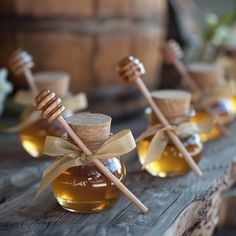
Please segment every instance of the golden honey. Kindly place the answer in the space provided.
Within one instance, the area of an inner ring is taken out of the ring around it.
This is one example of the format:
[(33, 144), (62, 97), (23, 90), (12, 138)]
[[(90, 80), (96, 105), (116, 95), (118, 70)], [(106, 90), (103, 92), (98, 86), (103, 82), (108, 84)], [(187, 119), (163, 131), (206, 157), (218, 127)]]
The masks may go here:
[(62, 136), (65, 132), (63, 128), (56, 122), (52, 122), (54, 123), (50, 124), (45, 120), (40, 120), (38, 121), (33, 123), (22, 129), (21, 128), (20, 135), (20, 140), (22, 145), (26, 152), (30, 154), (33, 157), (38, 157), (43, 154), (43, 150), (45, 139), (47, 135), (54, 136)]
[[(191, 169), (176, 146), (172, 142), (171, 140), (168, 140), (168, 143), (159, 160), (153, 162), (149, 164), (144, 169), (154, 176), (165, 177), (170, 177), (182, 175), (188, 173)], [(191, 155), (194, 161), (197, 163), (201, 160), (202, 155), (202, 151), (203, 145), (202, 146), (200, 135), (196, 134), (184, 138), (180, 138), (184, 146)], [(138, 152), (139, 159), (141, 164), (143, 164), (145, 159), (147, 155), (148, 150), (152, 137), (148, 137), (138, 142), (137, 148)], [(149, 125), (150, 126), (154, 125), (158, 122), (156, 118), (152, 113), (151, 109), (149, 108), (145, 110), (146, 117), (148, 117)], [(192, 110), (190, 116), (196, 114)]]
[[(158, 161), (153, 162), (146, 166), (145, 168), (150, 174), (154, 176), (165, 177), (169, 177), (183, 175), (187, 173), (191, 170), (189, 166), (175, 145), (169, 142), (163, 153)], [(202, 146), (199, 135), (193, 135), (183, 140), (181, 140), (189, 153), (197, 153), (191, 155), (194, 161), (197, 163), (201, 160), (201, 154)], [(146, 157), (147, 153), (150, 143), (150, 138), (142, 140), (138, 143), (138, 152), (140, 163), (143, 164)]]
[[(224, 73), (221, 67), (217, 66), (216, 64), (200, 63), (194, 63), (188, 65), (188, 71), (193, 78), (196, 83), (202, 91), (204, 95), (204, 99), (212, 98), (210, 96), (216, 97), (216, 101), (208, 104), (211, 108), (215, 116), (216, 116), (220, 123), (226, 126), (231, 123), (235, 114), (236, 108), (236, 102), (233, 98), (229, 98), (231, 97), (234, 91), (231, 81), (227, 86), (227, 81), (224, 77)], [(214, 139), (221, 136), (220, 130), (215, 126), (210, 133), (201, 136), (203, 142), (207, 142), (206, 141)], [(192, 122), (200, 122), (206, 120), (210, 118), (206, 112), (202, 110), (198, 110), (196, 116), (192, 118)], [(218, 91), (222, 90), (222, 94)]]
[[(227, 126), (231, 121), (232, 123), (233, 115), (233, 110), (232, 101), (229, 100), (231, 99), (222, 99), (222, 101), (215, 103), (212, 107), (213, 110), (218, 119), (223, 124)], [(219, 128), (215, 125), (212, 129), (208, 134), (202, 134), (201, 137), (201, 141), (204, 142), (212, 140), (221, 136), (221, 133)], [(197, 111), (195, 116), (191, 118), (191, 122), (196, 123), (200, 122), (205, 121), (210, 118), (210, 115), (204, 111), (202, 110), (198, 110), (200, 111)]]
[[(74, 212), (85, 213), (94, 213), (102, 211), (112, 207), (118, 198), (120, 194), (120, 190), (105, 176), (92, 164), (87, 165), (79, 166), (69, 169), (62, 174), (54, 180), (52, 184), (52, 188), (53, 192), (59, 203), (64, 209)], [(123, 161), (118, 158), (112, 158), (104, 162), (106, 167), (121, 181), (123, 181), (126, 175), (126, 169)]]
[(236, 113), (236, 95), (234, 96), (233, 96), (230, 98), (232, 105), (234, 116)]

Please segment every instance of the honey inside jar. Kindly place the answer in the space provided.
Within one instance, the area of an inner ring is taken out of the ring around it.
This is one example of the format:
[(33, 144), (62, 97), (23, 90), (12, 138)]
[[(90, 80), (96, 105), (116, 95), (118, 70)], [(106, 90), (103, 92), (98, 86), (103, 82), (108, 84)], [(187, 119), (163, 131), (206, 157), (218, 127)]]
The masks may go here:
[[(62, 207), (67, 210), (80, 213), (95, 213), (106, 210), (114, 205), (120, 195), (120, 191), (97, 167), (92, 163), (86, 163), (86, 164), (70, 168), (56, 178), (52, 183), (52, 188), (54, 195)], [(111, 117), (102, 114), (86, 113), (81, 113), (67, 119), (67, 121), (72, 128), (79, 136), (89, 149), (93, 152), (99, 148), (110, 136), (110, 131)], [(126, 170), (124, 162), (117, 157), (113, 157), (103, 162), (110, 172), (114, 174), (120, 181), (124, 181), (126, 174)]]
[[(223, 77), (223, 73), (221, 69), (217, 66), (213, 64), (208, 64), (196, 63), (194, 64), (190, 64), (188, 68), (190, 73), (194, 80), (203, 91), (207, 90), (209, 94), (204, 96), (211, 96), (211, 89), (218, 86), (224, 88), (225, 78)], [(232, 122), (234, 114), (234, 104), (230, 96), (219, 96), (217, 100), (209, 105), (212, 110), (214, 114), (222, 125), (228, 126)], [(219, 128), (215, 125), (211, 131), (207, 134), (201, 134), (201, 140), (204, 142), (217, 138), (221, 136), (221, 132)], [(197, 109), (196, 116), (191, 119), (192, 123), (205, 121), (211, 117), (209, 114), (202, 109)]]
[[(144, 168), (150, 173), (150, 174), (154, 176), (165, 177), (169, 177), (183, 175), (189, 172), (191, 169), (176, 146), (170, 142), (165, 149), (159, 160), (151, 163)], [(197, 163), (201, 160), (202, 154), (201, 155), (202, 146), (199, 135), (193, 135), (189, 137), (181, 140), (183, 144), (187, 150), (191, 155), (194, 161)], [(147, 153), (151, 140), (147, 138), (148, 139), (141, 140), (138, 144), (138, 152), (140, 163), (143, 164), (146, 157)]]
[[(33, 157), (38, 157), (43, 154), (43, 150), (45, 139), (47, 135), (52, 136), (62, 136), (65, 132), (59, 123), (56, 122), (56, 121), (50, 124), (45, 120), (40, 119), (32, 123), (20, 130), (20, 140), (24, 149)], [(40, 91), (47, 89), (51, 89), (53, 91), (61, 97), (65, 98), (68, 94), (70, 78), (67, 73), (61, 72), (52, 71), (50, 72), (42, 72), (34, 74), (34, 77), (37, 88)], [(27, 111), (29, 115), (34, 109), (29, 107), (26, 111), (25, 117), (27, 118)], [(65, 116), (72, 115), (67, 110), (67, 113), (64, 113)]]
[[(165, 177), (169, 177), (183, 175), (189, 172), (191, 169), (179, 150), (172, 142), (167, 135), (168, 142), (166, 147), (160, 157), (160, 158), (145, 166), (145, 170), (149, 172), (153, 176)], [(194, 134), (180, 139), (186, 149), (190, 154), (195, 162), (197, 163), (201, 160), (202, 154), (202, 150), (203, 146), (199, 134)], [(173, 122), (169, 119), (168, 119), (171, 125), (176, 125), (185, 122), (189, 121), (190, 117), (195, 114), (193, 111), (189, 112), (190, 99), (186, 99), (186, 105), (184, 108), (184, 112), (176, 111), (176, 112), (170, 108), (170, 112), (166, 112), (167, 116), (172, 113), (172, 115), (176, 113), (175, 121)], [(147, 156), (148, 150), (153, 136), (142, 139), (138, 143), (138, 153), (139, 159), (141, 164), (143, 164)], [(149, 128), (150, 127), (159, 123), (156, 117), (152, 112), (153, 111), (149, 108), (144, 111), (148, 119)], [(167, 104), (160, 110), (165, 111), (165, 107), (169, 105)], [(181, 94), (189, 94), (189, 93), (181, 91), (180, 95)], [(179, 101), (180, 105), (185, 101)], [(183, 116), (178, 117), (178, 113)], [(166, 91), (172, 91), (171, 89)]]
[(60, 125), (55, 122), (52, 123), (54, 124), (50, 124), (45, 120), (39, 120), (25, 127), (20, 130), (20, 140), (23, 147), (32, 157), (38, 157), (42, 155), (44, 146), (45, 139), (47, 135), (54, 136), (61, 136), (64, 134), (64, 130), (62, 129)]
[[(112, 207), (118, 198), (120, 194), (120, 190), (105, 176), (93, 165), (87, 165), (75, 167), (70, 168), (58, 177), (55, 180), (52, 184), (52, 188), (54, 195), (57, 199), (60, 205), (65, 209), (73, 212), (86, 213), (94, 213), (102, 211)], [(126, 170), (123, 161), (118, 158), (112, 158), (105, 162), (106, 167), (121, 181), (123, 181), (126, 174)]]
[[(212, 107), (212, 109), (218, 120), (223, 124), (227, 126), (232, 122), (233, 118), (233, 108), (230, 99), (223, 99), (222, 101), (215, 103)], [(219, 128), (215, 125), (214, 126), (210, 132), (206, 134), (202, 134), (201, 137), (201, 141), (204, 142), (212, 140), (217, 138), (221, 136), (221, 132)], [(205, 121), (211, 117), (208, 113), (203, 110), (199, 110), (193, 118), (191, 118), (191, 122), (196, 123)]]
[[(236, 59), (236, 53), (235, 48), (228, 47), (227, 49), (226, 47), (226, 55), (222, 57), (219, 57), (216, 61), (217, 65), (219, 65), (224, 71), (228, 78), (233, 79), (235, 83), (236, 81), (236, 71), (235, 67)], [(236, 95), (232, 95), (230, 99), (232, 104), (234, 114), (236, 114)]]
[(233, 95), (230, 99), (232, 104), (234, 116), (236, 113), (236, 94), (234, 97)]

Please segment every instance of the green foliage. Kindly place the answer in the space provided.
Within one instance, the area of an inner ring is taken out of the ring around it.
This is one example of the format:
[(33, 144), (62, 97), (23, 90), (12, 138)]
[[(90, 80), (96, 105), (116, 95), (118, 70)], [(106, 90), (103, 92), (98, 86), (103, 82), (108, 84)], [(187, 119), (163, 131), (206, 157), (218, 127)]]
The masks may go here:
[(209, 16), (207, 20), (207, 26), (205, 31), (203, 35), (203, 40), (206, 41), (212, 41), (222, 27), (230, 27), (236, 20), (236, 12), (234, 11), (230, 12), (228, 12), (223, 15), (219, 17), (218, 17), (215, 15), (210, 14), (207, 16)]

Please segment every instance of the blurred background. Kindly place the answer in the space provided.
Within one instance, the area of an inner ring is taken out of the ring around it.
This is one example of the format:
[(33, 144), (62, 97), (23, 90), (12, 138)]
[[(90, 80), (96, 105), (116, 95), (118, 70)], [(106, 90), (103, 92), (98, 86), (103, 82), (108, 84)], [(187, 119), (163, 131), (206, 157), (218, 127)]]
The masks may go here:
[[(95, 112), (102, 112), (110, 114), (116, 119), (132, 116), (143, 110), (145, 103), (136, 88), (132, 85), (126, 86), (117, 77), (115, 67), (117, 62), (128, 55), (132, 55), (139, 58), (145, 66), (146, 70), (145, 81), (152, 90), (162, 87), (176, 87), (179, 80), (178, 76), (171, 66), (163, 65), (159, 50), (165, 39), (175, 39), (186, 49), (185, 60), (193, 60), (194, 49), (199, 51), (207, 40), (205, 35), (212, 32), (209, 26), (217, 24), (218, 17), (229, 16), (230, 22), (225, 23), (232, 25), (231, 21), (236, 8), (236, 1), (232, 0), (223, 1), (217, 0), (199, 1), (189, 0), (121, 0), (117, 1), (107, 0), (40, 0), (1, 0), (0, 7), (0, 67), (8, 67), (8, 58), (13, 51), (20, 48), (30, 53), (33, 57), (35, 65), (33, 72), (49, 71), (56, 70), (68, 72), (71, 77), (70, 89), (74, 92), (85, 91), (89, 98), (90, 109)], [(13, 91), (28, 87), (25, 80), (16, 78), (10, 72), (8, 79), (13, 85)], [(224, 29), (221, 33), (225, 34)]]
[[(20, 48), (30, 53), (33, 57), (34, 63), (33, 73), (44, 71), (64, 71), (70, 74), (71, 79), (70, 90), (74, 93), (84, 91), (89, 97), (89, 110), (108, 114), (112, 116), (114, 121), (119, 122), (139, 114), (143, 111), (146, 104), (136, 87), (132, 85), (124, 85), (117, 75), (115, 69), (117, 62), (128, 55), (132, 55), (138, 58), (145, 65), (146, 71), (144, 78), (145, 82), (151, 90), (162, 88), (173, 88), (179, 85), (179, 76), (172, 66), (163, 64), (160, 52), (161, 45), (168, 39), (175, 39), (183, 48), (185, 52), (184, 61), (215, 61), (218, 55), (235, 52), (236, 46), (236, 0), (116, 0), (4, 0), (0, 0), (0, 68), (8, 68), (8, 58), (15, 50)], [(0, 74), (0, 111), (5, 118), (12, 117), (18, 118), (21, 111), (20, 106), (14, 103), (13, 96), (19, 90), (28, 88), (25, 79), (16, 78), (10, 71), (2, 70)], [(216, 235), (235, 235), (235, 231), (230, 228), (217, 230)]]

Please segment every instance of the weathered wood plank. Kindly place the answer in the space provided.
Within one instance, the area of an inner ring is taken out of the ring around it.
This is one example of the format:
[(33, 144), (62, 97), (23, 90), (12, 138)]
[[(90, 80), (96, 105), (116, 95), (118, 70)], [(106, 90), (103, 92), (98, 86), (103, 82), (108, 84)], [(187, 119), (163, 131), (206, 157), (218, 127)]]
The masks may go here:
[(235, 215), (236, 203), (236, 185), (233, 185), (229, 190), (225, 191), (222, 195), (222, 201), (220, 205), (219, 214), (219, 222), (218, 227), (221, 229), (232, 227), (236, 228), (236, 219)]
[(49, 162), (49, 158), (39, 159), (34, 159), (29, 156), (23, 149), (20, 144), (19, 139), (17, 134), (1, 135), (0, 144), (1, 142), (1, 155), (0, 159), (1, 163), (0, 170), (0, 195), (1, 197), (1, 192), (5, 189), (12, 187), (19, 188), (25, 185), (27, 185), (39, 179), (42, 171)]
[[(236, 181), (236, 171), (235, 165), (232, 165), (236, 149), (235, 145), (236, 141), (236, 122), (231, 126), (232, 136), (228, 139), (222, 138), (209, 143), (205, 146), (204, 159), (199, 163), (205, 177), (197, 178), (191, 173), (182, 177), (165, 179), (155, 178), (140, 170), (140, 165), (134, 152), (128, 164), (127, 186), (149, 207), (150, 211), (145, 215), (142, 214), (123, 196), (111, 210), (98, 214), (77, 214), (64, 211), (56, 202), (49, 190), (36, 200), (33, 200), (37, 185), (34, 180), (32, 185), (24, 186), (24, 191), (19, 192), (16, 197), (13, 196), (5, 200), (0, 206), (0, 234), (17, 235), (94, 235), (102, 236), (105, 235), (146, 235), (150, 236), (163, 235), (195, 235), (202, 226), (208, 225), (214, 219), (213, 226), (209, 231), (213, 229), (218, 219), (218, 208), (220, 204), (220, 193)], [(130, 123), (124, 124), (115, 128), (115, 130), (122, 128), (129, 127)], [(37, 165), (42, 167), (45, 163), (37, 162)], [(133, 120), (132, 128), (138, 123)], [(216, 211), (212, 211), (212, 203)], [(140, 129), (144, 126), (141, 124)], [(11, 186), (11, 189), (16, 187)]]

